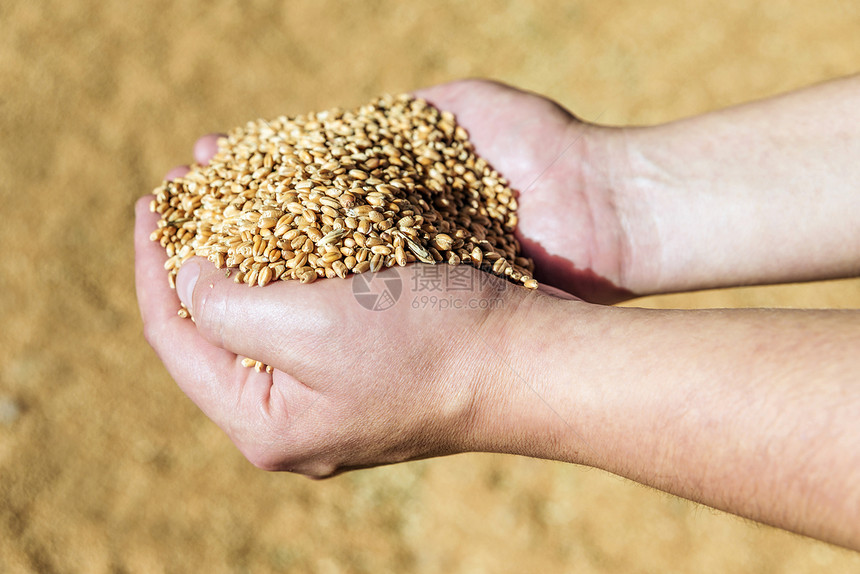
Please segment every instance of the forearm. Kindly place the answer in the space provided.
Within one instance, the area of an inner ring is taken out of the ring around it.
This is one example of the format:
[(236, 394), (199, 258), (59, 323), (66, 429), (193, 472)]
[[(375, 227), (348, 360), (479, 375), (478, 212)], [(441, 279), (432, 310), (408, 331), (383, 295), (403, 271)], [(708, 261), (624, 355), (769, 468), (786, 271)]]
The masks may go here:
[(606, 137), (604, 153), (610, 154), (614, 172), (608, 176), (618, 196), (630, 241), (631, 282), (637, 293), (654, 293), (746, 284), (788, 282), (860, 275), (860, 76), (819, 85), (801, 91), (655, 127), (612, 130)]
[(504, 410), (495, 414), (490, 425), (496, 437), (502, 437), (499, 450), (595, 466), (675, 494), (752, 519), (850, 547), (860, 548), (860, 389), (857, 353), (860, 343), (860, 313), (750, 310), (670, 311), (592, 307), (575, 301), (552, 305), (578, 305), (584, 309), (531, 314), (529, 334), (508, 350), (511, 357), (498, 384), (516, 398), (506, 398)]

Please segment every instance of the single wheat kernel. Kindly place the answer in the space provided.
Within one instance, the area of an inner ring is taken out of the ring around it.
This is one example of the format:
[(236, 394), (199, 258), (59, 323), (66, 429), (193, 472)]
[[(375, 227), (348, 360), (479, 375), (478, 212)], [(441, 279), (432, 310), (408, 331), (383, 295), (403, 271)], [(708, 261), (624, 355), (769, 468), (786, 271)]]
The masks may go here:
[(434, 238), (433, 242), (435, 246), (439, 249), (444, 250), (450, 250), (453, 244), (453, 239), (446, 234), (442, 233), (438, 233)]
[(368, 271), (371, 265), (369, 261), (364, 260), (356, 264), (356, 266), (352, 269), (354, 273), (360, 274)]
[(272, 268), (268, 266), (264, 266), (260, 271), (257, 278), (257, 282), (259, 286), (265, 286), (273, 279), (273, 275)]
[(342, 278), (346, 278), (347, 274), (349, 273), (349, 269), (343, 261), (338, 260), (333, 262), (332, 268), (337, 275)]
[(318, 246), (325, 246), (331, 244), (335, 242), (339, 239), (346, 234), (346, 230), (341, 228), (342, 229), (334, 229), (330, 231), (320, 238), (318, 242)]
[(402, 267), (407, 265), (407, 259), (406, 254), (402, 246), (397, 246), (395, 249), (395, 258), (398, 265)]
[(317, 279), (318, 275), (313, 271), (308, 271), (303, 273), (299, 276), (300, 282), (304, 284), (313, 283)]

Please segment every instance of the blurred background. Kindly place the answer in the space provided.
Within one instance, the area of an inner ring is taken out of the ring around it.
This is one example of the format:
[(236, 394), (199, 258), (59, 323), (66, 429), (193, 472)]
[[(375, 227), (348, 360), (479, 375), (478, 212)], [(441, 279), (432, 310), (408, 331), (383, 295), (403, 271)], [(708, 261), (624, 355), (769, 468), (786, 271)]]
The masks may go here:
[[(200, 134), (228, 129), (251, 119), (357, 105), (382, 92), (399, 92), (467, 76), (491, 77), (550, 96), (585, 119), (610, 124), (652, 124), (719, 108), (859, 71), (860, 65), (860, 5), (846, 0), (692, 1), (650, 0), (361, 2), (236, 0), (189, 1), (3, 0), (0, 4), (0, 246), (0, 572), (78, 573), (195, 572), (699, 572), (858, 572), (860, 555), (723, 514), (597, 471), (558, 463), (490, 455), (464, 455), (353, 473), (322, 482), (254, 469), (174, 385), (142, 337), (133, 284), (132, 209), (134, 200), (154, 188), (168, 169), (191, 159), (191, 145)], [(860, 282), (837, 282), (717, 291), (649, 298), (630, 304), (653, 307), (761, 306), (859, 307)]]

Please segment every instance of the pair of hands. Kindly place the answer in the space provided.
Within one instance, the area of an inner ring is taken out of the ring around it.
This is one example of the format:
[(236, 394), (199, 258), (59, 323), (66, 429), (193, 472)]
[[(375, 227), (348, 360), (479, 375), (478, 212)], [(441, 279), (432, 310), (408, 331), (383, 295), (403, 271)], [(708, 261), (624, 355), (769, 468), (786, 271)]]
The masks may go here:
[[(860, 141), (852, 122), (860, 108), (860, 78), (846, 78), (773, 98), (649, 128), (612, 129), (584, 124), (546, 99), (486, 81), (458, 82), (418, 92), (428, 101), (455, 114), (483, 156), (520, 191), (518, 235), (545, 289), (536, 292), (510, 285), (468, 267), (455, 268), (472, 290), (421, 291), (420, 277), (450, 268), (414, 265), (380, 274), (401, 281), (403, 292), (394, 307), (376, 312), (364, 308), (351, 290), (355, 281), (277, 282), (261, 289), (236, 284), (207, 261), (191, 260), (178, 272), (176, 292), (169, 289), (162, 265), (167, 255), (148, 236), (157, 223), (145, 197), (138, 205), (136, 237), (138, 294), (147, 337), (179, 385), (230, 437), (255, 465), (323, 477), (354, 468), (466, 451), (508, 452), (590, 465), (735, 514), (856, 549), (860, 547), (858, 472), (857, 311), (728, 310), (660, 311), (599, 306), (635, 294), (859, 276), (860, 228), (857, 224)], [(213, 137), (198, 141), (194, 159), (205, 163), (215, 150)], [(241, 367), (241, 357), (251, 357), (275, 367), (271, 375)], [(181, 299), (192, 311), (197, 325), (176, 315)]]
[[(252, 464), (270, 470), (288, 470), (320, 478), (350, 469), (473, 450), (508, 450), (517, 440), (502, 436), (497, 417), (513, 416), (506, 408), (518, 376), (510, 376), (509, 353), (518, 342), (519, 330), (536, 310), (563, 305), (571, 314), (586, 303), (556, 299), (569, 293), (596, 303), (622, 300), (630, 245), (616, 199), (588, 161), (601, 151), (591, 146), (598, 128), (586, 125), (547, 99), (491, 82), (470, 80), (427, 89), (416, 94), (455, 116), (468, 131), (477, 149), (519, 192), (519, 238), (526, 254), (535, 260), (538, 280), (552, 288), (532, 293), (465, 267), (472, 290), (416, 291), (416, 267), (388, 269), (383, 277), (400, 278), (404, 293), (395, 305), (381, 312), (364, 309), (353, 296), (352, 281), (327, 280), (308, 285), (280, 281), (261, 289), (238, 285), (204, 259), (191, 259), (179, 272), (176, 291), (169, 289), (163, 268), (164, 249), (148, 239), (158, 217), (148, 211), (149, 196), (137, 203), (135, 240), (137, 289), (146, 337), (184, 392), (226, 432)], [(195, 145), (195, 161), (206, 163), (216, 150), (215, 136), (205, 136)], [(271, 374), (242, 367), (241, 358), (250, 357), (275, 367)], [(177, 317), (180, 299), (193, 313), (196, 323)], [(185, 168), (176, 168), (167, 177), (181, 176)]]

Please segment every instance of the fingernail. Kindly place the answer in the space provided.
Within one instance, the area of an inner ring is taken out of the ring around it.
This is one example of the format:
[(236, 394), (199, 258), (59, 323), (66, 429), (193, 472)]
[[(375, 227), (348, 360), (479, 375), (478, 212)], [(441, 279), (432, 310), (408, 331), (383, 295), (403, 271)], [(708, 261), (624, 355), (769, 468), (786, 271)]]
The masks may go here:
[(200, 273), (200, 267), (196, 262), (188, 261), (182, 266), (177, 275), (176, 280), (176, 287), (177, 293), (181, 301), (189, 311), (193, 311), (192, 306), (192, 294)]

